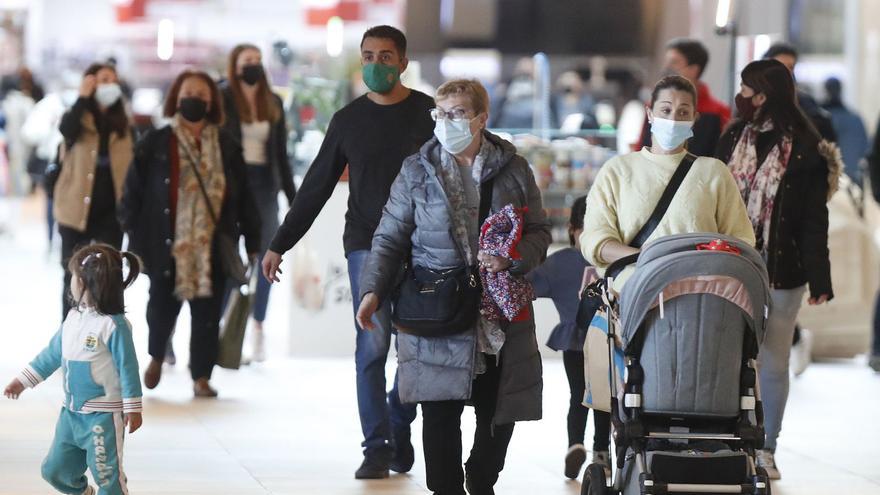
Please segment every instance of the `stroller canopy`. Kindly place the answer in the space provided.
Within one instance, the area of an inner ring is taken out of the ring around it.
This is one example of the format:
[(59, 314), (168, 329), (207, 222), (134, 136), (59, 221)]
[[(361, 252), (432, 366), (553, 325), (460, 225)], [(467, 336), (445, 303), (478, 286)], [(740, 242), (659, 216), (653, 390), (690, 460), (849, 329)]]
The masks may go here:
[[(622, 290), (619, 301), (621, 328), (620, 336), (625, 350), (634, 339), (646, 317), (651, 309), (679, 295), (699, 293), (713, 294), (728, 300), (742, 309), (759, 345), (763, 340), (770, 298), (769, 289), (769, 279), (765, 263), (757, 251), (739, 239), (714, 233), (698, 233), (665, 237), (649, 243), (640, 254), (635, 271)], [(740, 254), (723, 251), (697, 250), (697, 245), (709, 243), (717, 239), (723, 241), (740, 250)]]

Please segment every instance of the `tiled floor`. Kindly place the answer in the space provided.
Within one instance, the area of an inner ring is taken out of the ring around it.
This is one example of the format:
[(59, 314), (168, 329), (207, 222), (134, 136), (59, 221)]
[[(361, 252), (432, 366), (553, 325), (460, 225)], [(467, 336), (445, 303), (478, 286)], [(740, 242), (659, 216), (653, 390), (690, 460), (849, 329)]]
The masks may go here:
[[(131, 492), (138, 495), (198, 494), (248, 495), (255, 494), (426, 494), (423, 463), (420, 458), (411, 474), (376, 482), (357, 482), (352, 475), (360, 460), (353, 363), (346, 359), (285, 359), (284, 324), (270, 326), (269, 341), (275, 343), (267, 363), (235, 372), (217, 370), (214, 381), (222, 396), (217, 400), (193, 400), (185, 364), (168, 370), (159, 389), (147, 392), (144, 428), (127, 438), (125, 457)], [(792, 393), (778, 457), (785, 479), (773, 485), (774, 493), (786, 495), (880, 494), (880, 375), (873, 375), (859, 359), (813, 365), (792, 386)], [(47, 261), (37, 227), (29, 224), (12, 236), (0, 234), (0, 330), (3, 334), (0, 350), (1, 386), (45, 344), (57, 324), (59, 272), (55, 261)], [(544, 421), (517, 425), (505, 470), (495, 491), (500, 494), (547, 495), (580, 493), (579, 483), (566, 481), (562, 475), (567, 388), (560, 360), (545, 361)], [(0, 400), (0, 495), (32, 495), (53, 493), (40, 478), (40, 463), (49, 446), (59, 405), (60, 385), (57, 375), (35, 390), (27, 391), (19, 401)], [(146, 331), (142, 318), (146, 284), (141, 281), (128, 294), (139, 350), (145, 353)], [(179, 334), (175, 340), (177, 350), (183, 355), (188, 336)], [(465, 438), (472, 433), (473, 421), (467, 416)], [(420, 437), (420, 423), (417, 419), (414, 438)]]

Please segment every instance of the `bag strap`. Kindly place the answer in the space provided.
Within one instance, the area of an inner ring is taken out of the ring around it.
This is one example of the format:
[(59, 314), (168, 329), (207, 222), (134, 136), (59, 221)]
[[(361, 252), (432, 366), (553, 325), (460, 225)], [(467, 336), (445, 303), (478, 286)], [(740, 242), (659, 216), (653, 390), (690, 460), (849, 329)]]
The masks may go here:
[(479, 218), (478, 229), (482, 229), (482, 225), (488, 217), (490, 213), (494, 190), (493, 184), (494, 186), (495, 175), (480, 184), (480, 197)]
[[(195, 165), (195, 158), (186, 150), (190, 158), (190, 165), (196, 177), (200, 187), (200, 189), (207, 205), (209, 213), (215, 226), (219, 224), (217, 215), (211, 203), (202, 177)], [(199, 157), (199, 162), (201, 161)]]
[[(491, 207), (494, 190), (493, 186), (495, 177), (494, 176), (479, 184), (480, 192), (480, 203), (478, 217), (478, 230), (481, 230), (483, 224), (488, 217), (491, 211)], [(467, 264), (467, 260), (464, 250), (457, 240), (453, 239), (455, 246), (461, 257)]]
[[(629, 246), (637, 248), (641, 248), (657, 227), (668, 209), (674, 197), (698, 156), (688, 152), (682, 159), (666, 187), (659, 201), (648, 220), (639, 231)], [(605, 272), (605, 278), (615, 278), (628, 266), (637, 262), (640, 253), (635, 253), (613, 262)]]
[(659, 201), (648, 220), (639, 231), (629, 245), (636, 248), (641, 248), (651, 235), (659, 224), (669, 207), (680, 186), (697, 158), (695, 154), (687, 153), (682, 159), (666, 187)]

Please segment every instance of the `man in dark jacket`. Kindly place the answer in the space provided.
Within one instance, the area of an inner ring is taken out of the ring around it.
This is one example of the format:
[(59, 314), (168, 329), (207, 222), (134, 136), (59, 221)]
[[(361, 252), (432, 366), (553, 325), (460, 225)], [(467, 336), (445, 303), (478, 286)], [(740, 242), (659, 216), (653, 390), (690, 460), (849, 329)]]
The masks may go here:
[(842, 84), (839, 79), (832, 77), (825, 81), (825, 88), (827, 95), (827, 100), (821, 105), (830, 115), (834, 129), (838, 137), (838, 143), (840, 147), (847, 175), (857, 184), (862, 185), (862, 172), (859, 163), (867, 151), (869, 146), (867, 133), (861, 117), (843, 103), (842, 94)]
[[(359, 279), (392, 184), (399, 172), (404, 158), (415, 153), (432, 136), (434, 124), (430, 116), (434, 103), (431, 97), (402, 85), (398, 76), (407, 68), (405, 36), (398, 30), (389, 26), (373, 27), (365, 33), (361, 45), (361, 58), (364, 81), (372, 92), (353, 101), (334, 115), (321, 148), (307, 173), (288, 213), (265, 254), (262, 268), (266, 279), (277, 283), (282, 254), (291, 249), (306, 233), (333, 192), (347, 164), (349, 172), (349, 195), (343, 242), (347, 259), (352, 295), (359, 295)], [(416, 406), (400, 404), (396, 376), (391, 392), (386, 395), (385, 365), (391, 339), (390, 310), (387, 304), (375, 315), (380, 328), (368, 332), (356, 324), (357, 336), (355, 353), (358, 403), (361, 425), (365, 439), (363, 443), (365, 459), (355, 474), (356, 479), (388, 478), (389, 469), (402, 473), (410, 470), (414, 461), (414, 452), (410, 440), (410, 424), (416, 417)]]
[[(722, 102), (714, 98), (707, 85), (700, 80), (703, 73), (709, 62), (709, 52), (699, 40), (683, 38), (672, 39), (666, 46), (665, 63), (665, 71), (686, 77), (698, 90), (697, 105), (698, 116), (693, 128), (694, 135), (688, 142), (688, 151), (698, 156), (713, 156), (720, 136), (730, 119), (731, 113), (730, 108)], [(641, 146), (651, 146), (650, 126), (646, 118), (643, 128), (641, 142)]]

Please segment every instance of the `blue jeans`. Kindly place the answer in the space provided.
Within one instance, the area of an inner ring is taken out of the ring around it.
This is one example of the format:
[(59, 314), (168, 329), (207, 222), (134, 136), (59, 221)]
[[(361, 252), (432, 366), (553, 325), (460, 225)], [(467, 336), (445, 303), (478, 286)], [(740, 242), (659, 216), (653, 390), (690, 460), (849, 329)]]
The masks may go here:
[[(385, 365), (390, 345), (392, 332), (390, 306), (387, 300), (382, 305), (372, 318), (377, 328), (371, 331), (364, 330), (355, 322), (357, 335), (355, 357), (358, 406), (364, 440), (362, 444), (366, 455), (374, 455), (387, 456), (392, 446), (391, 431), (408, 430), (416, 415), (416, 404), (402, 404), (399, 398), (396, 372), (391, 391), (387, 393), (385, 371)], [(361, 250), (348, 253), (347, 260), (354, 312), (356, 313), (359, 303), (360, 276), (369, 254), (369, 250)]]
[(793, 333), (806, 288), (803, 286), (795, 289), (785, 290), (771, 290), (771, 306), (765, 336), (758, 355), (758, 366), (761, 398), (764, 412), (764, 425), (766, 434), (765, 449), (775, 452), (789, 391), (789, 360), (792, 344)]

